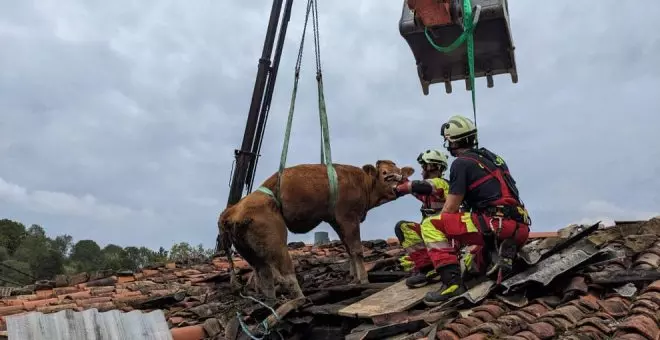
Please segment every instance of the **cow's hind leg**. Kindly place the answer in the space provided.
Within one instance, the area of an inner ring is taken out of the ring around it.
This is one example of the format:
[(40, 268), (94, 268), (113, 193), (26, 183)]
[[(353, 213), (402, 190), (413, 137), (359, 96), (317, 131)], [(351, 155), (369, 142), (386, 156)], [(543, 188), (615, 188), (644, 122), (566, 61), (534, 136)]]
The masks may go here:
[(289, 253), (287, 247), (285, 247), (277, 254), (275, 263), (277, 264), (277, 268), (282, 277), (281, 282), (284, 289), (293, 299), (304, 298), (304, 295), (296, 277), (294, 265)]
[(275, 282), (272, 267), (268, 264), (263, 264), (257, 268), (257, 283), (265, 297), (271, 302), (276, 299), (275, 288)]
[(343, 244), (344, 244), (351, 259), (351, 276), (353, 277), (353, 281), (359, 283), (368, 283), (368, 276), (365, 268), (364, 261), (363, 251), (360, 234), (359, 222), (355, 221), (340, 221), (332, 225), (339, 236)]
[(272, 249), (273, 245), (269, 243), (270, 239), (267, 233), (268, 224), (263, 221), (266, 220), (257, 214), (250, 219), (250, 223), (246, 223), (240, 227), (235, 228), (236, 234), (232, 240), (236, 249), (250, 265), (254, 270), (254, 274), (257, 286), (263, 295), (270, 300), (274, 300), (276, 296), (275, 289), (275, 280), (270, 258), (271, 258), (273, 253)]

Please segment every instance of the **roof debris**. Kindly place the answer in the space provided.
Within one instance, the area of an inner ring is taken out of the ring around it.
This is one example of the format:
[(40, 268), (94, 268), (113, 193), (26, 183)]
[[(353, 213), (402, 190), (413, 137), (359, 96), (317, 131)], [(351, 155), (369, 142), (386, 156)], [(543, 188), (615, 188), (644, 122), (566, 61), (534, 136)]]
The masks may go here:
[[(174, 340), (205, 339), (250, 339), (250, 335), (265, 339), (438, 339), (508, 339), (512, 340), (551, 339), (660, 339), (660, 217), (647, 221), (627, 222), (609, 227), (572, 225), (557, 232), (532, 238), (524, 248), (517, 266), (519, 272), (497, 285), (493, 281), (473, 282), (464, 295), (435, 308), (427, 308), (419, 301), (417, 292), (401, 289), (401, 281), (406, 275), (395, 260), (404, 253), (395, 239), (368, 241), (363, 242), (370, 283), (358, 285), (348, 283), (349, 259), (339, 241), (317, 247), (291, 242), (289, 249), (297, 269), (297, 274), (307, 300), (280, 301), (274, 306), (264, 306), (250, 283), (244, 295), (232, 294), (229, 285), (228, 262), (219, 257), (208, 263), (194, 264), (167, 263), (153, 266), (136, 273), (127, 272), (82, 274), (40, 282), (11, 292), (11, 296), (0, 299), (0, 330), (6, 335), (13, 316), (55, 313), (66, 310), (80, 311), (93, 309), (103, 311), (161, 310)], [(244, 280), (251, 283), (251, 270), (245, 261), (236, 256), (234, 262)]]

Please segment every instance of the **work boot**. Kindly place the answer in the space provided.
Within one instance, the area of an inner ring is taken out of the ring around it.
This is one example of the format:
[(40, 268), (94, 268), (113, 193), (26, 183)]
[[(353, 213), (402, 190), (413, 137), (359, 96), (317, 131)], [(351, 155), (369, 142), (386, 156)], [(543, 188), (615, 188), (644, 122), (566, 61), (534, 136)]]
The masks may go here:
[(461, 257), (460, 259), (462, 276), (464, 280), (469, 280), (469, 279), (478, 277), (482, 275), (482, 271), (481, 266), (477, 264), (477, 259), (478, 255), (473, 254), (467, 250)]
[(461, 278), (460, 265), (452, 264), (435, 269), (439, 272), (441, 279), (444, 284), (441, 290), (427, 293), (423, 300), (426, 305), (431, 306), (437, 306), (442, 304), (452, 298), (462, 294), (466, 291)]
[(416, 270), (411, 277), (407, 278), (405, 284), (406, 282), (407, 287), (411, 289), (418, 288), (425, 286), (432, 283), (439, 282), (440, 278), (437, 272), (431, 268), (427, 268), (420, 270)]
[(513, 262), (517, 254), (517, 246), (514, 241), (510, 239), (507, 239), (500, 242), (497, 253), (492, 253), (492, 260), (486, 274), (489, 278), (498, 279), (503, 278), (511, 272), (513, 268)]

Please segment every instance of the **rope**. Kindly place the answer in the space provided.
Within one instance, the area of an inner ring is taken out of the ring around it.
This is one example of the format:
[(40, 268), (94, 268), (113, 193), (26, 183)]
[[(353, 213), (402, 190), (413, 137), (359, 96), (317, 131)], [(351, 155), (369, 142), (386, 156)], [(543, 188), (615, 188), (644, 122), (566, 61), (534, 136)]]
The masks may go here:
[(463, 10), (464, 14), (463, 19), (463, 26), (464, 30), (458, 38), (447, 47), (443, 47), (436, 44), (428, 31), (428, 27), (423, 28), (427, 40), (436, 50), (445, 54), (449, 53), (465, 42), (467, 43), (467, 53), (469, 73), (469, 79), (471, 86), (471, 94), (474, 123), (477, 128), (476, 103), (475, 96), (476, 88), (475, 90), (474, 59), (474, 31), (480, 15), (481, 7), (477, 6), (475, 14), (473, 16), (471, 1), (469, 0), (463, 0)]
[(256, 189), (274, 198), (279, 209), (282, 209), (281, 200), (281, 179), (286, 163), (291, 133), (292, 123), (296, 100), (305, 38), (310, 12), (312, 13), (312, 24), (313, 28), (317, 84), (318, 98), (319, 114), (321, 133), (321, 163), (326, 165), (329, 180), (330, 192), (330, 207), (333, 212), (335, 207), (338, 187), (337, 182), (337, 175), (332, 162), (328, 121), (323, 88), (321, 63), (320, 54), (320, 46), (318, 16), (318, 9), (316, 0), (308, 0), (303, 30), (296, 63), (295, 67), (294, 84), (291, 97), (289, 110), (278, 172), (276, 188), (273, 193), (270, 189), (263, 187)]
[[(243, 316), (240, 312), (236, 312), (238, 321), (241, 328), (244, 333), (254, 340), (261, 340), (271, 333), (267, 323), (267, 318), (264, 318), (260, 324), (263, 328), (263, 335), (261, 338), (257, 337), (250, 331), (248, 327), (243, 320)], [(265, 307), (271, 311), (272, 315), (274, 315), (279, 322), (280, 318), (276, 310), (266, 304), (251, 296), (246, 296), (241, 293), (240, 294), (241, 297), (249, 299)], [(278, 332), (277, 332), (281, 339), (282, 335)]]

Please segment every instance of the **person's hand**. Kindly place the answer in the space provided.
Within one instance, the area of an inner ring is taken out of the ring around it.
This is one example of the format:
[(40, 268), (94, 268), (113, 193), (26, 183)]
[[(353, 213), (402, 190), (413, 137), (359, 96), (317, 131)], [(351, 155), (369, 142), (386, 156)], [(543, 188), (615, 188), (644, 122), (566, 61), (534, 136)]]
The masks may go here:
[(403, 180), (403, 176), (400, 174), (393, 173), (385, 176), (385, 181), (394, 181), (398, 183), (399, 183)]

